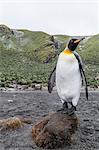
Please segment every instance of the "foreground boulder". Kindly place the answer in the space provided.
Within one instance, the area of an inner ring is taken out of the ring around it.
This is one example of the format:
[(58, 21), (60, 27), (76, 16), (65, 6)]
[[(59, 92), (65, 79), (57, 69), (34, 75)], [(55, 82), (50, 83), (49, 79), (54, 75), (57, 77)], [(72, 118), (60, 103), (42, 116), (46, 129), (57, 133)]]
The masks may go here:
[(55, 112), (57, 113), (51, 113), (45, 117), (40, 120), (37, 124), (33, 126), (32, 131), (32, 133), (33, 139), (37, 146), (45, 148), (49, 149), (47, 148), (50, 148), (51, 149), (65, 147), (67, 145), (71, 144), (73, 136), (73, 135), (77, 129), (78, 125), (78, 120), (76, 116), (74, 115), (70, 116), (66, 114), (59, 112)]

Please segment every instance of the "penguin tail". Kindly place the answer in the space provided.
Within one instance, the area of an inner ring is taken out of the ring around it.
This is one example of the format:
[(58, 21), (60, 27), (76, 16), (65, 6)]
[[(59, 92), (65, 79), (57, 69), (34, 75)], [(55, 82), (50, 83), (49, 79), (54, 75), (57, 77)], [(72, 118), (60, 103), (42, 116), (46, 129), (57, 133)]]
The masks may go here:
[(88, 101), (88, 88), (86, 86), (86, 98)]
[(50, 82), (48, 82), (48, 92), (51, 93), (53, 88), (52, 87)]

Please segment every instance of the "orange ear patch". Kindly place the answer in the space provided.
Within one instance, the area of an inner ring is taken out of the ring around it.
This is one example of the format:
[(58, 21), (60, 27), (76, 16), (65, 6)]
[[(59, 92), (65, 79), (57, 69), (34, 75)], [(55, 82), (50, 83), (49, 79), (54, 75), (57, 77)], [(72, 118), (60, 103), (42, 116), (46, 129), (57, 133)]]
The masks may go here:
[(74, 53), (72, 51), (68, 49), (69, 50), (64, 50), (63, 53), (67, 55), (70, 55)]

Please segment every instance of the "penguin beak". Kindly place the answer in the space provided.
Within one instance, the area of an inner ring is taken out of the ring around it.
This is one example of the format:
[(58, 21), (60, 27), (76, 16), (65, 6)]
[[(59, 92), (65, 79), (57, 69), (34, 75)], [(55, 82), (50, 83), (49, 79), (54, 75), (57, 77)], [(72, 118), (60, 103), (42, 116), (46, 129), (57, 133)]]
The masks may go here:
[(85, 37), (84, 37), (79, 40), (81, 41), (85, 39)]
[(85, 37), (82, 38), (75, 41), (74, 42), (74, 43), (78, 43), (85, 39)]

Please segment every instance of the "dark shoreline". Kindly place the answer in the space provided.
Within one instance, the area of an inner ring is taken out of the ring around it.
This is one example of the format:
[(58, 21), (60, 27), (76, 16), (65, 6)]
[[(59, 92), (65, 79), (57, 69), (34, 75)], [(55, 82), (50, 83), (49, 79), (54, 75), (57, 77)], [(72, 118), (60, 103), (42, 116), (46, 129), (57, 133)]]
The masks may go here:
[[(8, 130), (0, 132), (0, 150), (14, 150), (12, 149), (19, 150), (34, 150), (38, 149), (41, 150), (35, 144), (32, 139), (32, 133), (31, 133), (33, 125), (42, 117), (50, 112), (55, 111), (62, 106), (56, 91), (53, 91), (50, 95), (47, 90), (38, 91), (40, 90), (37, 91), (0, 91), (0, 119), (5, 119), (10, 117), (19, 116), (19, 117), (28, 118), (32, 120), (32, 124), (26, 124), (22, 127), (18, 129), (14, 130)], [(70, 146), (63, 149), (61, 150), (67, 150), (65, 149), (72, 150), (86, 150), (84, 149), (91, 150), (98, 150), (99, 148), (99, 92), (97, 91), (93, 91), (89, 92), (89, 100), (86, 100), (84, 92), (81, 92), (81, 96), (77, 107), (77, 111), (76, 113), (79, 119), (80, 125), (75, 135), (74, 136), (75, 141)]]

